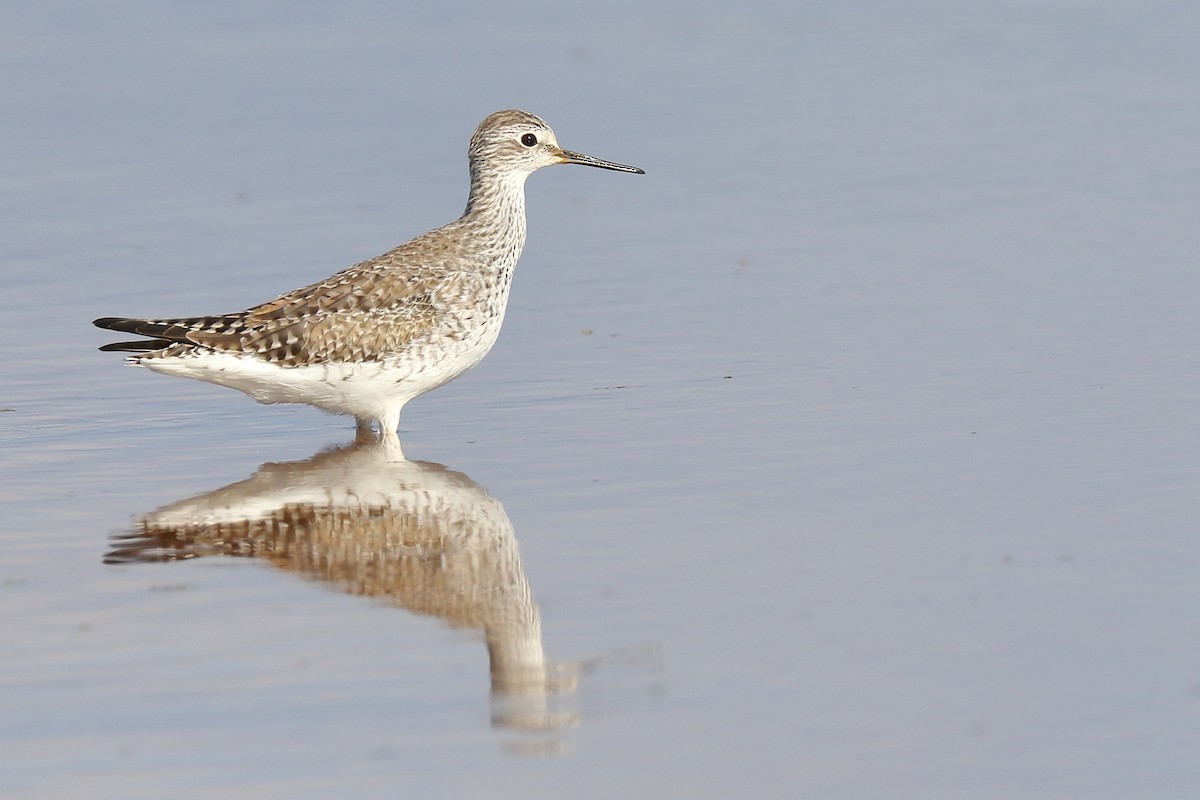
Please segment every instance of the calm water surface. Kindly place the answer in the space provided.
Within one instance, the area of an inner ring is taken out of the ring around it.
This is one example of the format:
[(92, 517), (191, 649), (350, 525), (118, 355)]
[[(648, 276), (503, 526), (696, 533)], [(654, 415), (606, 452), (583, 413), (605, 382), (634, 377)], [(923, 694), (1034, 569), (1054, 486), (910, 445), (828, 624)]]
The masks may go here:
[[(924, 3), (614, 4), (584, 12), (536, 1), (447, 10), (367, 2), (325, 6), (46, 3), (0, 10), (2, 341), (0, 348), (0, 794), (23, 798), (499, 797), (1188, 798), (1200, 792), (1200, 577), (1199, 270), (1200, 12), (1183, 3)], [(262, 408), (236, 393), (123, 368), (88, 322), (99, 315), (184, 315), (241, 309), (377, 253), (459, 214), (466, 196), (466, 138), (489, 111), (525, 107), (550, 121), (564, 146), (646, 168), (646, 177), (561, 167), (529, 180), (529, 237), (500, 344), (477, 370), (407, 408), (401, 434), (412, 463), (388, 464), (343, 421), (306, 408)]]

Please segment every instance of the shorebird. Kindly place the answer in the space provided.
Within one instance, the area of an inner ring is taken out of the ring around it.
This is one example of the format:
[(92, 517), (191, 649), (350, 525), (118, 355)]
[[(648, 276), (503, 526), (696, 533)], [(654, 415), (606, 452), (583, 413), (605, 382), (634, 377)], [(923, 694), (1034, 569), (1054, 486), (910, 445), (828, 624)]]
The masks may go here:
[(502, 503), (466, 475), (429, 462), (398, 461), (387, 444), (374, 438), (323, 451), (304, 461), (264, 464), (248, 479), (138, 515), (131, 531), (112, 537), (107, 564), (157, 563), (214, 556), (257, 557), (281, 570), (330, 584), (339, 590), (438, 618), (458, 629), (477, 629), (486, 643), (491, 676), (493, 724), (502, 727), (528, 731), (557, 729), (578, 723), (573, 697), (582, 675), (600, 662), (595, 658), (580, 662), (550, 661), (544, 654), (539, 610), (521, 562), (517, 536)]
[(545, 121), (524, 111), (506, 110), (489, 115), (476, 129), (469, 144), (470, 194), (461, 218), (327, 278), (241, 312), (211, 316), (152, 319), (105, 317), (94, 321), (96, 327), (148, 337), (104, 345), (100, 350), (132, 352), (127, 364), (238, 389), (261, 403), (299, 403), (355, 417), (360, 435), (375, 425), (381, 438), (396, 442), (401, 409), (413, 398), (449, 382), (479, 362), (495, 343), (504, 318), (514, 268), (526, 239), (524, 183), (535, 170), (556, 164), (577, 164), (642, 175), (644, 170), (563, 149)]

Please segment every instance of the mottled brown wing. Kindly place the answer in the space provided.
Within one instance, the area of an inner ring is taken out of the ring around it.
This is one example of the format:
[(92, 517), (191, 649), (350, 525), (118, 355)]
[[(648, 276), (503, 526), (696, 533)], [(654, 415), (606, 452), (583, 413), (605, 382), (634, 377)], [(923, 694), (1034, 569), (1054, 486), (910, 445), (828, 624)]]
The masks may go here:
[(372, 361), (404, 352), (412, 343), (460, 334), (464, 323), (459, 312), (481, 294), (483, 279), (471, 273), (410, 274), (403, 277), (351, 269), (321, 283), (293, 292), (240, 314), (240, 324), (222, 331), (193, 331), (186, 336), (189, 341), (218, 350), (251, 352), (284, 366), (306, 363)]

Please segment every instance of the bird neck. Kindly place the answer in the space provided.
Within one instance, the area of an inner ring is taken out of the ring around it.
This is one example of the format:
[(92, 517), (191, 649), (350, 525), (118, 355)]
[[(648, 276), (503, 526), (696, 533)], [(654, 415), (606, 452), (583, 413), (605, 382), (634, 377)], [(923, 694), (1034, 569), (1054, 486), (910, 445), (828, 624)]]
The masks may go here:
[(471, 189), (463, 219), (489, 228), (510, 231), (518, 231), (523, 242), (525, 232), (525, 206), (524, 185), (527, 175), (523, 173), (509, 173), (501, 175), (472, 171)]

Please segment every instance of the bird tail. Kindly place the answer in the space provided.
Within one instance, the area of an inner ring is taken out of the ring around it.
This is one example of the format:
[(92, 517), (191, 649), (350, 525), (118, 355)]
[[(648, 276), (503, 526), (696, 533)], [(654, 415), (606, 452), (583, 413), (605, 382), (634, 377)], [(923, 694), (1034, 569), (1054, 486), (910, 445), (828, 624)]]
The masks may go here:
[(219, 317), (203, 317), (154, 320), (133, 318), (107, 317), (94, 320), (93, 324), (99, 328), (147, 337), (146, 340), (123, 341), (106, 344), (98, 349), (106, 351), (143, 353), (160, 350), (174, 344), (209, 344), (201, 341), (207, 337), (219, 336), (237, 331), (242, 322), (241, 315), (230, 315)]

